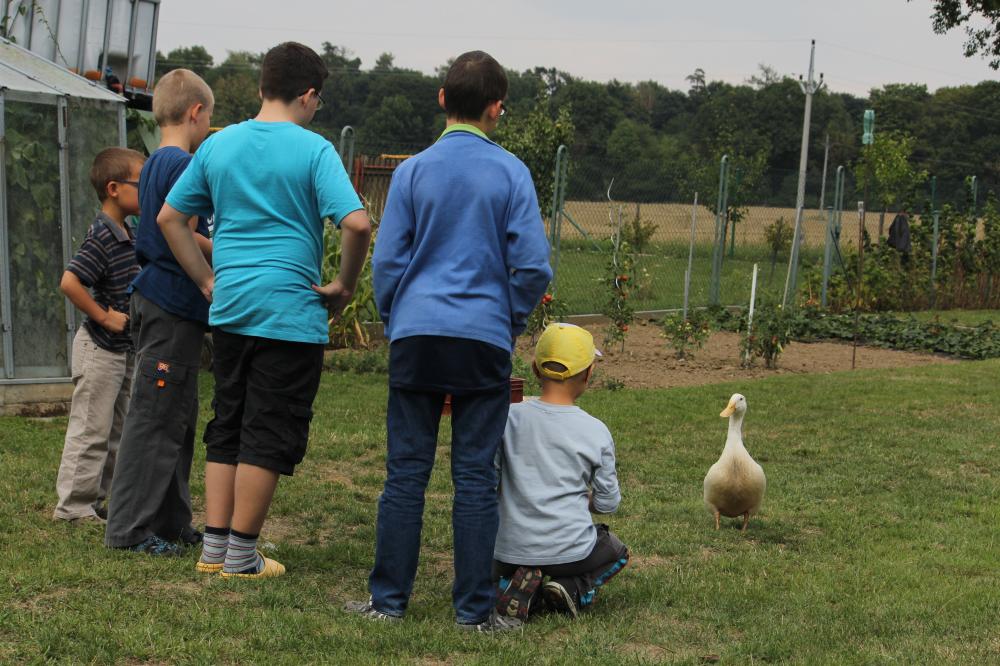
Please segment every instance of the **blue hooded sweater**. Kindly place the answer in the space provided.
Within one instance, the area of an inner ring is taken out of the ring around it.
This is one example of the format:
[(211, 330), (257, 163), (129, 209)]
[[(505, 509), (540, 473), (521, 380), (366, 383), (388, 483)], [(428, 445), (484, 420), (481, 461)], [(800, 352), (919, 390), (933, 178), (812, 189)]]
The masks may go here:
[(552, 276), (549, 260), (549, 248), (529, 170), (520, 160), (470, 126), (452, 126), (433, 146), (406, 160), (394, 172), (372, 259), (375, 296), (390, 341), (413, 336), (438, 336), (474, 339), (505, 349), (513, 349), (513, 338), (523, 332), (527, 318), (543, 294)]

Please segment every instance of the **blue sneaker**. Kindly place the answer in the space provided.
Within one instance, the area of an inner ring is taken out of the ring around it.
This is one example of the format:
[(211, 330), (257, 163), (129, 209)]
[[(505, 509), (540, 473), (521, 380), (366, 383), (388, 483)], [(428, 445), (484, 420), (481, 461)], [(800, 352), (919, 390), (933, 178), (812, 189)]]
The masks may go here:
[(515, 618), (523, 622), (527, 620), (538, 594), (539, 587), (542, 582), (543, 575), (541, 569), (522, 566), (515, 571), (509, 581), (501, 579), (500, 584), (502, 588), (499, 592), (496, 607), (497, 613), (511, 618)]
[(173, 543), (167, 541), (155, 535), (152, 535), (143, 541), (130, 547), (125, 547), (125, 550), (133, 552), (159, 556), (179, 556), (183, 554), (181, 547)]

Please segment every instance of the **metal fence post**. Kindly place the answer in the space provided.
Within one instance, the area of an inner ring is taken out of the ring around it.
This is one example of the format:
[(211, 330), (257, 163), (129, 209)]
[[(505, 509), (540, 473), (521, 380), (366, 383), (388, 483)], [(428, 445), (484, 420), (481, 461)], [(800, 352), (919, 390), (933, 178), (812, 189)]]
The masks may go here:
[(827, 305), (828, 285), (831, 273), (832, 255), (834, 241), (834, 207), (829, 205), (827, 220), (822, 282), (821, 293), (821, 306), (826, 309)]
[(930, 304), (933, 309), (936, 303), (936, 274), (939, 238), (939, 227), (940, 211), (933, 211), (933, 239), (931, 253), (932, 262), (930, 280)]
[(786, 275), (786, 282), (782, 302), (782, 308), (785, 309), (789, 301), (791, 295), (793, 303), (797, 285), (797, 274), (799, 258), (799, 248), (802, 239), (801, 232), (801, 224), (803, 213), (803, 207), (799, 206), (796, 211), (795, 224), (790, 255), (788, 271)]
[(713, 254), (710, 303), (714, 305), (720, 305), (720, 279), (722, 260), (722, 256), (724, 252), (725, 238), (724, 215), (728, 203), (727, 198), (728, 169), (729, 159), (728, 155), (723, 155), (720, 161), (720, 172), (715, 225), (715, 240)]
[(834, 202), (835, 208), (834, 236), (836, 243), (834, 247), (842, 267), (844, 262), (840, 256), (840, 249), (839, 244), (842, 227), (842, 215), (844, 207), (844, 202), (846, 186), (846, 176), (845, 167), (841, 165), (837, 171), (837, 188), (835, 192), (835, 200)]
[(567, 147), (562, 144), (557, 148), (555, 163), (553, 187), (553, 195), (550, 220), (550, 248), (553, 253), (552, 269), (553, 275), (551, 282), (551, 292), (555, 293), (561, 246), (561, 224), (562, 210), (564, 206), (565, 190), (565, 177), (568, 173), (566, 155)]
[(355, 132), (352, 126), (347, 125), (342, 128), (339, 150), (339, 155), (349, 175), (354, 160), (355, 146)]

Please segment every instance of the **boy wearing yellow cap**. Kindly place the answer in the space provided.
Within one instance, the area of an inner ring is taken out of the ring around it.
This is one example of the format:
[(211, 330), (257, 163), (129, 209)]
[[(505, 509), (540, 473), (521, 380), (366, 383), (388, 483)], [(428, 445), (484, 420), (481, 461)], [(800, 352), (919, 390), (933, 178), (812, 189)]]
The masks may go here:
[(544, 600), (545, 607), (574, 617), (593, 602), (598, 589), (628, 564), (629, 551), (605, 524), (594, 524), (589, 512), (600, 514), (614, 513), (621, 499), (615, 468), (615, 447), (606, 425), (574, 404), (585, 391), (592, 373), (594, 358), (600, 355), (588, 330), (563, 322), (547, 327), (537, 343), (533, 368), (542, 385), (541, 399), (511, 405), (502, 443), (496, 459), (499, 478), (499, 526), (494, 555), (494, 578), (498, 583), (497, 612), (523, 620)]

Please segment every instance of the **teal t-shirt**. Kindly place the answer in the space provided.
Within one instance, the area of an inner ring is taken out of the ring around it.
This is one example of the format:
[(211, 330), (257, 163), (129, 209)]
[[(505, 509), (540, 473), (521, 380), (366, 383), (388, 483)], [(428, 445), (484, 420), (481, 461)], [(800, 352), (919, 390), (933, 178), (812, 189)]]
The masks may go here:
[(248, 121), (223, 129), (204, 142), (165, 200), (181, 213), (215, 217), (213, 244), (214, 293), (209, 318), (210, 325), (235, 334), (297, 342), (328, 343), (327, 312), (321, 298), (310, 286), (320, 284), (323, 249), (323, 219), (330, 218), (337, 226), (346, 215), (363, 207), (332, 144), (317, 134), (291, 123)]

